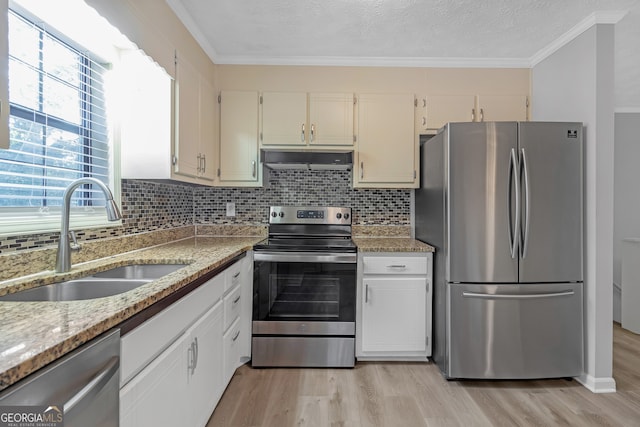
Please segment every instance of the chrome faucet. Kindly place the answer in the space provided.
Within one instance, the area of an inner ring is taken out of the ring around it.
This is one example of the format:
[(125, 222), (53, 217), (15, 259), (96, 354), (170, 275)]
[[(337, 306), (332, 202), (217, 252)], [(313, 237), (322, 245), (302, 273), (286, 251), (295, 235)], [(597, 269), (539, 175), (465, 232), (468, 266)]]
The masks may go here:
[[(69, 239), (69, 222), (71, 197), (75, 189), (84, 184), (93, 184), (103, 191), (106, 201), (107, 220), (112, 221), (120, 220), (122, 216), (114, 200), (111, 192), (107, 186), (102, 182), (95, 178), (81, 178), (72, 182), (66, 189), (63, 196), (63, 201), (61, 223), (61, 232), (59, 240), (56, 262), (56, 272), (66, 272), (70, 270), (71, 266), (71, 247)], [(75, 243), (75, 234), (73, 237)]]

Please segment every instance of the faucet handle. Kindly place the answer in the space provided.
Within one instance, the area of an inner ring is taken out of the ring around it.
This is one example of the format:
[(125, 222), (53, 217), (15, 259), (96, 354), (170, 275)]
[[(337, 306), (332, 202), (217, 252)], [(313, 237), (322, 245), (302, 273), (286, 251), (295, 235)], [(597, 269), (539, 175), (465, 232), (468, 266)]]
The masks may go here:
[(77, 251), (81, 249), (82, 245), (78, 243), (75, 233), (72, 229), (69, 233), (70, 239), (71, 237), (72, 242), (70, 245), (71, 250)]

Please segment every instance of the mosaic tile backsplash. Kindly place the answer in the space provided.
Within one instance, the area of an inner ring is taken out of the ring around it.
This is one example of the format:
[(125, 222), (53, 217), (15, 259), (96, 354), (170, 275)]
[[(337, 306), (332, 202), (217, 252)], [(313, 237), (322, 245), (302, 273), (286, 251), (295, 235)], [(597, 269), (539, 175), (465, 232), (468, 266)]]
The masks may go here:
[[(411, 190), (379, 189), (352, 189), (350, 171), (315, 171), (281, 170), (269, 172), (264, 188), (217, 188), (192, 186), (175, 183), (150, 182), (126, 179), (122, 180), (122, 204), (123, 222), (122, 226), (76, 232), (79, 240), (90, 240), (192, 225), (259, 225), (268, 223), (268, 207), (272, 205), (346, 206), (353, 208), (353, 223), (359, 225), (410, 225), (410, 206)], [(0, 237), (0, 254), (19, 250), (44, 247), (57, 244), (59, 232), (33, 235)], [(226, 202), (235, 202), (236, 217), (226, 217)]]

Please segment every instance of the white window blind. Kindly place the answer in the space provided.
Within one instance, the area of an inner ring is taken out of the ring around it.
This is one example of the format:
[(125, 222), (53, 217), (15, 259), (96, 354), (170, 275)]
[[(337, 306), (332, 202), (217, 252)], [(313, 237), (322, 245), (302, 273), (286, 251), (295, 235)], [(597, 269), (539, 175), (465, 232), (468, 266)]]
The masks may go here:
[[(106, 112), (105, 81), (110, 66), (93, 59), (90, 53), (80, 51), (48, 30), (45, 24), (32, 21), (11, 10), (9, 16), (9, 84), (10, 118), (9, 122), (10, 146), (8, 150), (0, 150), (0, 233), (42, 231), (58, 228), (59, 216), (64, 190), (74, 180), (83, 177), (94, 177), (111, 186), (111, 154)], [(105, 223), (104, 198), (99, 190), (87, 187), (76, 190), (72, 202), (72, 216), (81, 219), (75, 224), (98, 225)]]

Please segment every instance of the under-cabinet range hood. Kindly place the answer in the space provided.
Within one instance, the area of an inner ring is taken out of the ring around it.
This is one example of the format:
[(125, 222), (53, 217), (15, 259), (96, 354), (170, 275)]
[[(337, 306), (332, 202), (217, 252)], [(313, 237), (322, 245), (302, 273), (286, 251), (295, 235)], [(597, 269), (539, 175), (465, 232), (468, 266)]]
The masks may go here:
[(321, 151), (297, 150), (263, 149), (261, 152), (261, 162), (267, 167), (273, 169), (340, 170), (351, 170), (353, 162), (353, 151)]

